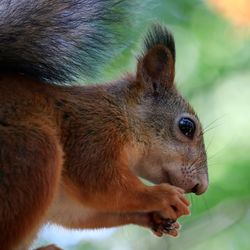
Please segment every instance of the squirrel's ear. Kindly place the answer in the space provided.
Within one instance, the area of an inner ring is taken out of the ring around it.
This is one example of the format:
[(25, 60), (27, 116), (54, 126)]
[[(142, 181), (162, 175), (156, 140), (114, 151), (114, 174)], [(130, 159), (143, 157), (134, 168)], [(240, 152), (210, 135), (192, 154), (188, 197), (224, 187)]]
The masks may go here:
[(165, 28), (159, 25), (154, 25), (151, 29), (146, 37), (145, 42), (145, 50), (143, 54), (139, 59), (137, 71), (137, 79), (144, 82), (146, 85), (151, 84), (152, 88), (156, 91), (160, 91), (161, 87), (168, 88), (172, 86), (174, 81), (175, 69), (175, 46), (173, 37), (169, 31)]

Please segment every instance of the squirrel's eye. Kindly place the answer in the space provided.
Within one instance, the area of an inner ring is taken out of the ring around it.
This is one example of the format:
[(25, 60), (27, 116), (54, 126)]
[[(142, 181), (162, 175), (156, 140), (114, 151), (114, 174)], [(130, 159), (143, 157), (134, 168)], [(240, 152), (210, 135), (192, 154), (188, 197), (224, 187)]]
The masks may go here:
[(179, 120), (179, 124), (178, 125), (181, 132), (187, 137), (191, 139), (193, 138), (195, 131), (196, 127), (195, 123), (192, 119), (185, 117), (184, 117)]

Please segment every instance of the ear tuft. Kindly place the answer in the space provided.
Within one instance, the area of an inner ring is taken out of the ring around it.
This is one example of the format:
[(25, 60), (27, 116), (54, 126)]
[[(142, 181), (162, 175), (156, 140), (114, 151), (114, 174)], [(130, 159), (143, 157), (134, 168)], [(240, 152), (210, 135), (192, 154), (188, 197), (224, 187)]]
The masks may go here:
[(143, 86), (147, 86), (154, 90), (154, 92), (158, 92), (171, 87), (174, 85), (175, 69), (175, 45), (173, 37), (169, 31), (165, 27), (155, 24), (149, 31), (145, 39), (144, 47), (144, 51), (142, 55), (139, 59), (137, 69), (137, 77), (140, 82), (141, 78), (145, 85)]
[(156, 46), (159, 45), (161, 45), (167, 48), (170, 52), (175, 63), (176, 52), (175, 54), (175, 44), (174, 39), (170, 31), (165, 27), (159, 24), (154, 24), (149, 30), (145, 38), (144, 43), (144, 54), (145, 54), (150, 50)]

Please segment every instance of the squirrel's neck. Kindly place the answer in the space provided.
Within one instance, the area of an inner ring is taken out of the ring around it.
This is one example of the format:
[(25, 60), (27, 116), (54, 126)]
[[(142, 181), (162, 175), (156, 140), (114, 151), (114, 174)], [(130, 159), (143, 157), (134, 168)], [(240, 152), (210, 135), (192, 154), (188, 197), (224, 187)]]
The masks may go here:
[(117, 135), (123, 138), (128, 138), (137, 140), (139, 130), (141, 135), (141, 123), (138, 114), (138, 102), (137, 100), (138, 96), (131, 89), (133, 79), (132, 75), (113, 83), (101, 85), (78, 86), (60, 87), (60, 91), (56, 91), (55, 98), (55, 107), (60, 112), (61, 120), (61, 125), (64, 131), (70, 130), (74, 127), (79, 126), (88, 126), (88, 129), (99, 131), (97, 130), (101, 127), (107, 128), (106, 127), (114, 128)]
[[(131, 98), (138, 98), (134, 95), (131, 97), (131, 83), (132, 77), (121, 80), (118, 82), (105, 85), (78, 86), (64, 87), (55, 95), (55, 102), (56, 108), (60, 114), (61, 120), (61, 139), (66, 152), (65, 156), (70, 159), (67, 161), (72, 164), (75, 153), (79, 148), (88, 150), (89, 156), (99, 154), (99, 158), (104, 157), (103, 162), (107, 159), (112, 161), (126, 150), (128, 155), (134, 159), (144, 145), (143, 135), (144, 131), (138, 115), (138, 105), (135, 100)], [(83, 163), (87, 159), (82, 159)]]

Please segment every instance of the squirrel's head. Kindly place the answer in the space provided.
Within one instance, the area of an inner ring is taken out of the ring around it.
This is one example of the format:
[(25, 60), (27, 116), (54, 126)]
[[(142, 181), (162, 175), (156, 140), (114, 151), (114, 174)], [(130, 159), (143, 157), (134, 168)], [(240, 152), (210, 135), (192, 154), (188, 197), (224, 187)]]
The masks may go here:
[[(131, 122), (131, 126), (137, 130), (135, 134), (135, 139), (142, 147), (139, 156), (133, 165), (133, 159), (131, 159), (132, 167), (136, 174), (155, 183), (162, 183), (166, 182), (182, 188), (187, 192), (193, 192), (200, 195), (206, 191), (208, 184), (207, 159), (204, 144), (202, 128), (198, 118), (191, 106), (188, 104), (178, 92), (174, 83), (175, 67), (175, 48), (174, 39), (167, 29), (159, 25), (155, 25), (148, 34), (145, 40), (145, 49), (143, 55), (139, 57), (137, 71), (136, 79), (133, 83), (137, 93), (140, 93), (135, 106), (136, 112), (132, 112), (137, 115)], [(142, 135), (137, 138), (138, 134)]]

